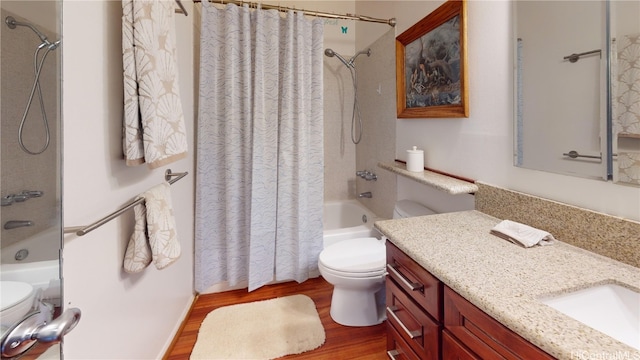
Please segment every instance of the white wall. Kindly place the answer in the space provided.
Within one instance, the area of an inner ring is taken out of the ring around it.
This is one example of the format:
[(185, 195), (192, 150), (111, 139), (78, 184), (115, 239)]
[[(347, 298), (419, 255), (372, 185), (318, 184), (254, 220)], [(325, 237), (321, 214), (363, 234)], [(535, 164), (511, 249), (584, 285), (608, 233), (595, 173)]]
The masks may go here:
[[(640, 189), (607, 182), (560, 175), (514, 167), (512, 163), (513, 97), (511, 8), (509, 1), (468, 1), (468, 53), (470, 94), (470, 117), (457, 119), (407, 119), (397, 120), (396, 137), (396, 154), (399, 159), (404, 159), (407, 149), (414, 145), (425, 149), (425, 164), (429, 167), (511, 189), (635, 220), (640, 220)], [(357, 1), (356, 13), (385, 18), (396, 17), (398, 22), (396, 32), (397, 36), (439, 6), (443, 1)], [(388, 30), (385, 25), (359, 23), (356, 47), (370, 43)]]
[(180, 88), (189, 138), (190, 152), (189, 158), (153, 171), (144, 166), (130, 168), (125, 166), (122, 157), (121, 137), (123, 106), (121, 31), (121, 1), (64, 1), (63, 55), (64, 181), (64, 226), (87, 225), (117, 209), (140, 193), (161, 182), (166, 168), (179, 172), (189, 171), (190, 175), (174, 184), (171, 189), (177, 229), (182, 248), (182, 257), (166, 269), (159, 271), (152, 265), (140, 274), (130, 275), (123, 272), (122, 265), (124, 251), (133, 226), (133, 212), (129, 212), (84, 236), (66, 235), (63, 254), (64, 298), (66, 307), (79, 307), (82, 311), (82, 317), (77, 327), (65, 337), (64, 352), (66, 359), (156, 359), (162, 357), (192, 300), (193, 266), (193, 161), (194, 157), (193, 140), (193, 14), (191, 1), (182, 1), (191, 16), (176, 15), (177, 38), (179, 51)]

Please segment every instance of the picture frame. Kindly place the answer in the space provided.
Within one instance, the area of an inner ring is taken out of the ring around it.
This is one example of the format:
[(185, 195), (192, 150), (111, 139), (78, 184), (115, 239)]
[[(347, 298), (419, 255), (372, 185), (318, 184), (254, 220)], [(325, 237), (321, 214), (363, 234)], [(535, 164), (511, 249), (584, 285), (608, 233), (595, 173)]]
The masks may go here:
[(466, 0), (449, 0), (408, 29), (396, 37), (397, 118), (456, 118), (469, 117), (466, 36)]

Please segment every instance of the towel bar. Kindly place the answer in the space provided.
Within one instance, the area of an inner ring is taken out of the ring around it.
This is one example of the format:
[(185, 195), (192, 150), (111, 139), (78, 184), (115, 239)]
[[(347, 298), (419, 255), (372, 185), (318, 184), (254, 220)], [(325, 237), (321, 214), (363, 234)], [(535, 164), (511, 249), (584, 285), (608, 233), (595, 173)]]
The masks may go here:
[[(91, 224), (86, 226), (64, 227), (64, 233), (75, 233), (79, 236), (82, 236), (96, 229), (110, 221), (137, 205), (143, 202), (145, 198), (137, 198), (130, 202), (119, 209)], [(165, 179), (169, 184), (173, 184), (187, 175), (188, 175), (188, 172), (176, 173), (172, 173), (170, 168), (165, 171)]]

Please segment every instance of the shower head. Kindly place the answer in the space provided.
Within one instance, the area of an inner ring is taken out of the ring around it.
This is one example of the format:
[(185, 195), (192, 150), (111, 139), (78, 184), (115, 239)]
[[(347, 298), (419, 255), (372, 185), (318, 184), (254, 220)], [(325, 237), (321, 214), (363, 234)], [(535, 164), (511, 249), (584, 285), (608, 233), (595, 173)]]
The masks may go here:
[(50, 43), (45, 35), (40, 32), (36, 27), (29, 23), (16, 21), (14, 17), (10, 16), (5, 17), (5, 22), (10, 29), (15, 29), (17, 25), (18, 26), (24, 26), (30, 28), (40, 39), (44, 45), (50, 45)]
[(354, 68), (354, 62), (357, 57), (362, 54), (366, 54), (368, 56), (372, 55), (371, 54), (371, 50), (369, 49), (363, 50), (359, 52), (348, 60), (349, 61), (346, 60), (340, 55), (333, 50), (329, 48), (327, 48), (324, 53), (326, 56), (331, 57), (336, 57), (345, 65), (349, 68)]
[(349, 62), (348, 62), (340, 55), (331, 49), (330, 48), (326, 48), (324, 53), (326, 56), (331, 57), (337, 57), (344, 65), (348, 67), (352, 67), (353, 65)]

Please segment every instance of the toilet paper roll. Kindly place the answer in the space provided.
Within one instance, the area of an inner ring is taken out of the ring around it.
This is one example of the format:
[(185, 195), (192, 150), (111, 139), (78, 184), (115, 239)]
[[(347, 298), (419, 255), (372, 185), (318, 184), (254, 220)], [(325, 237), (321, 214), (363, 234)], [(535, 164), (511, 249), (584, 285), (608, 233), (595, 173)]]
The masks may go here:
[(418, 150), (415, 145), (411, 150), (407, 150), (407, 170), (413, 172), (424, 172), (424, 154), (423, 150)]

